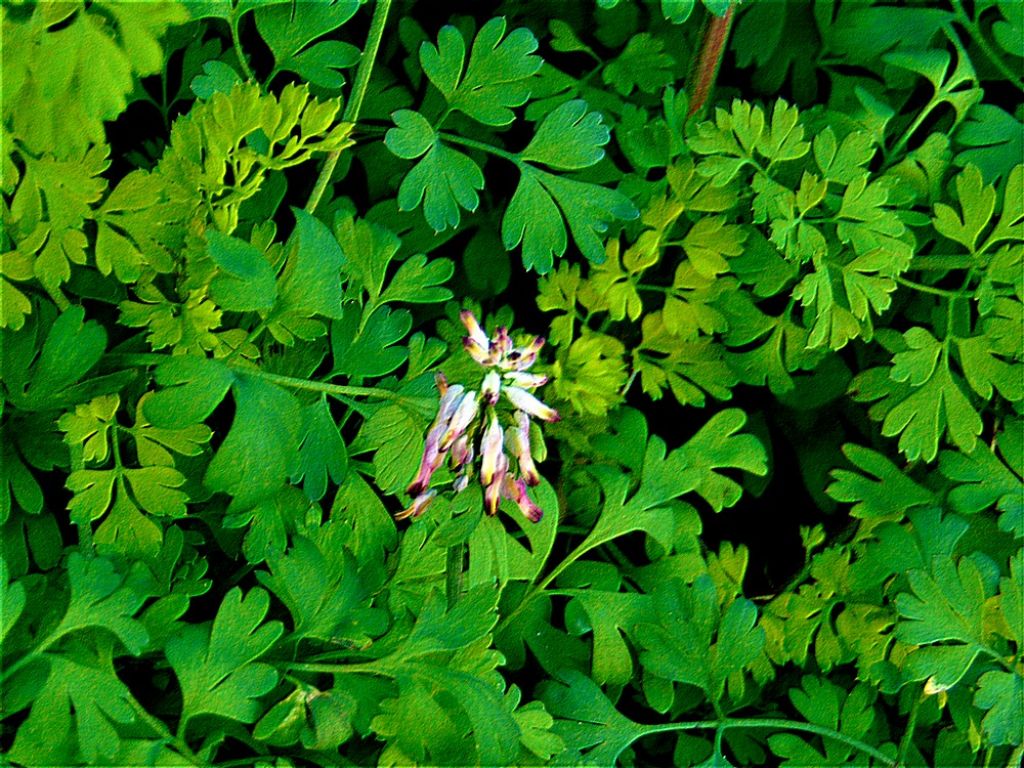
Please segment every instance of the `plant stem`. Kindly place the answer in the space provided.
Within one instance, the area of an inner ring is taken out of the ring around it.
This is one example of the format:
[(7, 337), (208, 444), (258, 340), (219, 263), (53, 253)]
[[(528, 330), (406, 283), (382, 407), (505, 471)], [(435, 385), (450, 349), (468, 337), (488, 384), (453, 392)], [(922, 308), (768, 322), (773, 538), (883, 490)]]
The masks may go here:
[(963, 296), (962, 292), (943, 289), (923, 284), (898, 276), (895, 281), (901, 285), (918, 291), (935, 295), (947, 298), (959, 298)]
[(460, 542), (447, 548), (446, 569), (446, 595), (449, 612), (457, 603), (461, 594), (462, 584), (465, 542)]
[(897, 755), (897, 764), (902, 765), (905, 763), (906, 755), (912, 743), (914, 733), (916, 728), (916, 724), (920, 705), (926, 696), (923, 692), (913, 700), (904, 733), (900, 741), (899, 749)]
[(458, 144), (490, 154), (514, 163), (519, 166), (522, 162), (518, 155), (511, 153), (489, 144), (460, 136), (447, 133), (443, 135), (444, 140), (449, 143)]
[[(344, 122), (356, 123), (358, 118), (379, 49), (392, 0), (377, 0), (368, 34), (367, 43), (361, 58), (352, 90), (342, 118)], [(328, 184), (340, 157), (342, 150), (335, 150), (328, 154), (305, 208), (306, 212), (312, 214), (315, 210)]]
[[(974, 20), (970, 19), (964, 9), (962, 0), (956, 0), (953, 4), (954, 12), (961, 23), (971, 31), (972, 35), (971, 41), (975, 43), (1005, 79), (1012, 84), (1019, 90), (1024, 91), (1024, 81), (1019, 72), (1013, 71), (1002, 59), (985, 38), (979, 24)], [(951, 28), (946, 31), (951, 37), (955, 34)]]
[(389, 676), (385, 671), (373, 663), (353, 664), (305, 663), (292, 662), (283, 664), (283, 668), (296, 671), (330, 674), (369, 674), (381, 676)]
[(783, 719), (737, 718), (711, 721), (694, 721), (645, 726), (643, 731), (637, 738), (658, 733), (692, 730), (742, 728), (788, 730), (809, 733), (843, 743), (889, 766), (896, 767), (898, 762), (869, 744), (841, 733), (831, 728), (803, 722)]
[(229, 25), (231, 33), (233, 47), (237, 58), (245, 76), (248, 81), (255, 81), (255, 76), (248, 63), (241, 45), (239, 33), (239, 25), (241, 16), (232, 14)]
[(197, 766), (203, 765), (203, 761), (192, 751), (186, 742), (173, 734), (165, 723), (149, 713), (141, 704), (136, 701), (132, 700), (133, 708), (137, 716), (160, 736), (173, 745), (180, 755), (186, 759), (191, 764)]
[(725, 51), (734, 16), (736, 2), (731, 2), (722, 18), (710, 13), (704, 26), (700, 45), (695, 54), (686, 83), (686, 90), (689, 101), (688, 117), (692, 117), (702, 111), (712, 91)]
[(343, 396), (364, 396), (408, 402), (418, 401), (420, 398), (412, 398), (393, 391), (380, 388), (343, 385), (337, 385), (266, 372), (258, 369), (245, 369), (245, 373), (291, 388)]
[[(257, 368), (244, 367), (233, 369), (251, 376), (258, 377), (289, 388), (324, 393), (340, 397), (374, 397), (402, 402), (412, 405), (418, 405), (422, 402), (427, 402), (429, 398), (415, 398), (386, 389), (375, 387), (368, 387), (333, 384), (266, 372)], [(163, 364), (171, 360), (174, 356), (157, 353), (115, 353), (107, 356), (107, 361), (117, 364), (136, 366), (154, 366)]]

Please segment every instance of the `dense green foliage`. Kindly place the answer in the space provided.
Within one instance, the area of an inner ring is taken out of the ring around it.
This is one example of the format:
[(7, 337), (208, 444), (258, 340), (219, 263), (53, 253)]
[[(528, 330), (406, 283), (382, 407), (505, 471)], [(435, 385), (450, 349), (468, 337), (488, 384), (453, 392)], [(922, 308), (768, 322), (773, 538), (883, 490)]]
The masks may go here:
[[(13, 765), (942, 765), (1018, 765), (1024, 752), (1024, 106), (1024, 6), (1015, 0), (756, 0), (590, 0), (445, 3), (260, 0), (125, 2), (5, 2), (3, 20), (0, 475), (2, 752)], [(479, 389), (481, 379), (461, 344), (461, 308), (473, 309), (490, 333), (500, 325), (548, 337), (536, 369), (552, 376), (543, 394), (563, 418), (531, 433), (543, 480), (531, 493), (546, 515), (530, 523), (507, 500), (489, 517), (478, 484), (457, 497), (443, 490), (419, 519), (398, 523), (438, 401), (434, 373)], [(712, 102), (691, 104), (704, 26), (735, 11), (734, 27)], [(765, 548), (781, 541), (788, 556), (769, 563)]]

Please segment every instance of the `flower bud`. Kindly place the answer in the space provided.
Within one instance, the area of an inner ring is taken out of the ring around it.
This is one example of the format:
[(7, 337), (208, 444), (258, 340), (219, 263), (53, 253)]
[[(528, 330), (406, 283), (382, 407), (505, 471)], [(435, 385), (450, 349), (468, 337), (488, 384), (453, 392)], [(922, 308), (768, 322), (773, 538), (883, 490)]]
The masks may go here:
[(440, 440), (439, 448), (443, 452), (447, 451), (453, 442), (465, 432), (476, 417), (479, 411), (478, 394), (474, 391), (469, 391), (463, 395), (461, 401), (453, 414), (446, 430)]
[(497, 463), (493, 476), (484, 493), (485, 507), (488, 515), (495, 515), (502, 495), (502, 489), (507, 472), (508, 462), (504, 452), (499, 452)]
[(464, 434), (453, 443), (451, 450), (451, 461), (453, 469), (457, 469), (471, 463), (474, 457), (473, 447), (469, 441), (468, 435)]
[(541, 481), (532, 454), (530, 440), (530, 421), (528, 415), (522, 411), (516, 411), (516, 428), (508, 433), (510, 451), (517, 457), (520, 473), (527, 485), (536, 486)]
[(544, 421), (553, 422), (560, 420), (560, 417), (556, 410), (545, 404), (526, 390), (513, 386), (507, 386), (502, 389), (515, 407)]
[(422, 514), (432, 501), (436, 495), (436, 490), (431, 489), (417, 495), (409, 507), (395, 515), (395, 519), (417, 518)]
[(468, 338), (478, 344), (482, 349), (487, 350), (490, 344), (490, 340), (479, 324), (474, 314), (468, 310), (462, 310), (460, 313), (460, 319), (468, 333)]
[(488, 405), (494, 405), (497, 401), (499, 397), (501, 386), (501, 381), (500, 376), (497, 371), (491, 370), (486, 375), (482, 383), (481, 394), (483, 401)]
[(496, 415), (492, 411), (490, 421), (481, 439), (482, 462), (480, 472), (481, 484), (486, 486), (491, 483), (500, 461), (504, 457), (503, 446), (503, 432)]
[(521, 371), (512, 371), (504, 373), (504, 378), (514, 385), (522, 388), (533, 389), (544, 385), (549, 380), (546, 375), (530, 373)]
[(515, 502), (524, 516), (533, 523), (539, 522), (543, 516), (543, 510), (529, 498), (526, 485), (523, 479), (506, 476), (503, 485), (503, 496)]

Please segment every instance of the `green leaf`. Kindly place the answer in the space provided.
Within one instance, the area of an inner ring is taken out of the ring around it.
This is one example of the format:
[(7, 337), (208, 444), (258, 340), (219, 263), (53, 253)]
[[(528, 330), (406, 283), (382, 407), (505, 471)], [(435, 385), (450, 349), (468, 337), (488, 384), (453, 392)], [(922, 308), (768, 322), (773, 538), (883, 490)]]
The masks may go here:
[(67, 572), (70, 585), (71, 597), (67, 610), (56, 627), (49, 634), (51, 645), (59, 638), (88, 629), (99, 629), (113, 634), (134, 655), (140, 654), (146, 647), (149, 641), (149, 635), (141, 623), (134, 617), (148, 597), (130, 586), (125, 576), (117, 571), (112, 561), (104, 558), (87, 559), (75, 551), (67, 559)]
[(232, 311), (249, 311), (271, 308), (277, 297), (274, 271), (259, 249), (241, 240), (214, 231), (207, 233), (207, 253), (220, 270), (210, 283), (210, 296), (224, 309)]
[(190, 89), (199, 99), (208, 99), (215, 93), (229, 93), (238, 85), (243, 82), (241, 77), (235, 68), (230, 65), (218, 60), (205, 61), (202, 66), (203, 74), (195, 76), (190, 83)]
[[(802, 679), (802, 687), (790, 689), (789, 696), (794, 706), (808, 722), (840, 733), (849, 738), (873, 743), (874, 739), (869, 738), (876, 718), (874, 707), (875, 693), (865, 684), (858, 684), (849, 692), (828, 680), (807, 675)], [(806, 737), (786, 733), (769, 736), (769, 746), (774, 754), (783, 759), (782, 766), (826, 765), (863, 765), (865, 757), (856, 747), (840, 739), (822, 738), (823, 751), (807, 743)]]
[(3, 331), (4, 354), (3, 359), (4, 385), (11, 402), (19, 408), (32, 411), (52, 409), (91, 399), (92, 394), (86, 394), (89, 382), (76, 386), (79, 381), (88, 374), (100, 359), (106, 348), (107, 335), (100, 323), (84, 319), (85, 313), (81, 306), (72, 306), (52, 321), (40, 349), (35, 349), (35, 339), (40, 330), (38, 325), (33, 325), (30, 332), (21, 331), (16, 342), (7, 330)]
[(644, 32), (633, 36), (619, 56), (605, 66), (602, 72), (603, 81), (614, 88), (621, 96), (628, 96), (635, 88), (644, 93), (655, 93), (674, 80), (673, 68), (675, 64), (673, 57), (664, 51), (664, 42), (648, 33)]
[(572, 751), (567, 756), (576, 764), (599, 766), (613, 765), (624, 751), (645, 733), (644, 727), (622, 715), (610, 702), (597, 684), (583, 674), (567, 670), (559, 674), (559, 680), (549, 679), (541, 683), (539, 693), (549, 711), (556, 719), (553, 729)]
[(905, 472), (878, 452), (853, 444), (845, 444), (842, 448), (844, 456), (863, 474), (843, 469), (834, 469), (829, 473), (834, 480), (825, 491), (830, 497), (840, 502), (853, 503), (850, 512), (851, 516), (861, 518), (892, 517), (900, 520), (911, 508), (936, 503), (933, 494), (909, 478)]
[(674, 580), (654, 590), (653, 598), (658, 624), (640, 624), (636, 636), (642, 648), (639, 661), (647, 669), (662, 678), (690, 683), (703, 689), (712, 702), (721, 701), (727, 680), (732, 676), (743, 673), (761, 654), (765, 644), (765, 632), (757, 626), (757, 608), (745, 598), (735, 599), (722, 614), (715, 587), (710, 577), (702, 574), (691, 587)]
[(989, 744), (1019, 746), (1024, 732), (1024, 679), (1020, 674), (998, 670), (985, 672), (979, 679), (977, 692), (974, 699), (975, 706), (988, 711), (981, 723)]
[(460, 208), (474, 213), (479, 205), (478, 192), (484, 188), (484, 177), (477, 163), (466, 155), (442, 143), (434, 130), (422, 115), (410, 110), (400, 110), (391, 115), (397, 127), (389, 129), (384, 141), (393, 154), (406, 159), (422, 158), (405, 176), (400, 186), (397, 199), (400, 211), (411, 211), (423, 204), (424, 218), (435, 232), (458, 227), (461, 220)]
[(633, 368), (640, 374), (643, 390), (653, 399), (660, 399), (664, 389), (669, 388), (679, 403), (702, 406), (706, 403), (705, 392), (722, 401), (731, 398), (731, 389), (738, 381), (738, 375), (726, 361), (723, 347), (705, 336), (692, 341), (681, 340), (669, 332), (663, 311), (646, 314), (642, 322), (643, 337), (633, 354)]
[(760, 440), (752, 434), (738, 434), (748, 418), (740, 409), (727, 409), (715, 415), (679, 449), (672, 454), (683, 467), (683, 479), (717, 512), (736, 504), (742, 495), (742, 490), (738, 483), (717, 470), (726, 468), (739, 469), (762, 477), (768, 473), (766, 450)]
[(995, 104), (979, 103), (972, 107), (964, 121), (960, 123), (955, 134), (956, 144), (963, 149), (954, 157), (959, 166), (974, 165), (980, 170), (985, 182), (993, 183), (1024, 156), (1024, 122)]
[(931, 679), (935, 688), (942, 690), (953, 686), (961, 679), (976, 656), (985, 649), (984, 604), (988, 596), (982, 575), (973, 559), (964, 556), (956, 565), (950, 556), (937, 556), (932, 561), (930, 571), (916, 570), (909, 574), (910, 587), (914, 591), (896, 595), (896, 606), (901, 616), (895, 635), (902, 641), (919, 647), (908, 656), (905, 665), (905, 672), (912, 680)]
[(520, 181), (502, 219), (502, 237), (505, 247), (510, 250), (522, 243), (523, 262), (527, 269), (536, 269), (539, 274), (545, 274), (552, 269), (555, 256), (563, 256), (567, 246), (566, 223), (578, 248), (589, 261), (600, 264), (605, 258), (605, 251), (600, 236), (607, 232), (609, 223), (617, 219), (632, 219), (638, 216), (638, 210), (624, 194), (597, 185), (556, 176), (525, 164), (520, 166)]
[(115, 672), (111, 644), (100, 641), (95, 649), (79, 643), (60, 654), (46, 654), (48, 672), (43, 680), (38, 680), (32, 707), (27, 719), (19, 725), (7, 758), (17, 763), (30, 765), (83, 763), (95, 765), (114, 762), (121, 742), (119, 730), (136, 723), (140, 706)]
[(332, 415), (325, 395), (302, 408), (302, 425), (299, 444), (300, 462), (297, 473), (292, 479), (293, 483), (303, 479), (303, 489), (310, 501), (319, 501), (327, 492), (328, 476), (333, 483), (340, 485), (348, 471), (348, 458), (347, 449)]
[(939, 471), (954, 484), (947, 497), (949, 505), (956, 511), (963, 514), (975, 514), (994, 507), (1001, 512), (999, 525), (1002, 529), (1012, 532), (1018, 537), (1024, 534), (1024, 498), (1022, 494), (1021, 464), (1003, 454), (1002, 459), (987, 446), (980, 442), (971, 453), (942, 451), (939, 458)]
[(527, 146), (519, 156), (522, 161), (540, 163), (554, 169), (577, 170), (592, 166), (603, 158), (605, 153), (602, 148), (610, 141), (610, 133), (600, 112), (588, 112), (587, 102), (580, 100), (570, 100), (560, 105), (546, 115)]
[(360, 575), (358, 563), (343, 543), (347, 533), (341, 524), (333, 523), (320, 528), (312, 538), (296, 536), (287, 552), (279, 552), (268, 559), (269, 574), (264, 572), (258, 574), (261, 583), (273, 592), (287, 608), (292, 617), (294, 638), (317, 640), (328, 643), (363, 647), (386, 630), (387, 617), (381, 610), (369, 607), (369, 590)]
[(702, 217), (690, 228), (683, 240), (682, 245), (693, 268), (699, 275), (709, 278), (713, 278), (720, 274), (729, 270), (729, 265), (724, 257), (729, 256), (733, 257), (741, 255), (746, 234), (742, 228), (736, 225), (727, 224), (724, 216)]
[(780, 99), (774, 103), (770, 123), (761, 108), (735, 98), (729, 112), (721, 108), (716, 109), (715, 123), (706, 122), (698, 125), (696, 135), (689, 137), (688, 142), (692, 150), (702, 155), (710, 155), (699, 166), (699, 173), (711, 177), (717, 187), (727, 183), (745, 166), (761, 157), (771, 162), (795, 160), (807, 155), (811, 145), (803, 139), (804, 131), (799, 121), (799, 110)]
[(155, 381), (165, 387), (146, 399), (141, 408), (146, 419), (156, 427), (173, 430), (184, 429), (204, 421), (222, 401), (234, 381), (234, 375), (224, 363), (206, 358), (191, 356), (174, 356), (156, 368)]
[(296, 72), (307, 81), (326, 88), (339, 88), (345, 81), (335, 70), (353, 65), (358, 62), (359, 52), (353, 45), (336, 41), (323, 41), (310, 46), (313, 40), (334, 30), (346, 23), (356, 12), (360, 5), (359, 0), (343, 0), (309, 7), (305, 13), (298, 13), (286, 3), (257, 8), (254, 18), (260, 34), (274, 55), (276, 69)]
[(952, 207), (944, 203), (936, 203), (934, 208), (935, 214), (933, 221), (936, 230), (942, 235), (963, 245), (969, 252), (975, 253), (981, 233), (988, 223), (995, 209), (996, 196), (994, 188), (984, 185), (980, 170), (975, 166), (969, 166), (954, 179), (961, 212), (960, 216)]
[(424, 254), (417, 254), (402, 263), (379, 300), (380, 302), (433, 303), (440, 303), (452, 298), (451, 290), (440, 286), (451, 278), (454, 272), (454, 265), (451, 260), (444, 258), (428, 260)]
[(948, 347), (940, 343), (924, 328), (916, 327), (904, 333), (890, 368), (875, 368), (864, 371), (855, 377), (851, 386), (853, 399), (859, 401), (878, 401), (870, 410), (871, 417), (882, 422), (882, 434), (886, 436), (900, 435), (899, 446), (908, 459), (924, 458), (928, 462), (937, 457), (939, 438), (945, 433), (961, 451), (972, 452), (983, 423), (963, 390), (964, 386), (950, 370)]
[(231, 385), (236, 407), (231, 427), (208, 467), (204, 479), (205, 485), (213, 491), (228, 493), (232, 498), (230, 509), (236, 511), (250, 507), (280, 490), (288, 479), (296, 474), (299, 464), (299, 439), (302, 421), (299, 403), (292, 394), (256, 376), (236, 372)]
[(661, 0), (661, 7), (663, 16), (669, 21), (674, 24), (680, 24), (686, 21), (692, 12), (695, 5), (695, 0)]
[(570, 633), (576, 635), (592, 633), (592, 662), (591, 677), (599, 684), (625, 685), (633, 678), (634, 672), (632, 654), (624, 639), (625, 634), (634, 634), (634, 627), (637, 631), (634, 640), (646, 632), (646, 622), (651, 621), (651, 601), (649, 596), (633, 593), (612, 592), (595, 588), (591, 585), (584, 585), (590, 588), (577, 590), (559, 590), (572, 598), (566, 606), (566, 626)]
[(343, 374), (353, 377), (381, 377), (393, 372), (408, 359), (408, 350), (399, 344), (408, 334), (412, 325), (412, 316), (406, 309), (392, 310), (387, 306), (382, 306), (375, 311), (369, 306), (360, 311), (355, 305), (349, 305), (341, 319), (331, 324), (331, 344), (334, 361), (333, 375)]
[(270, 649), (283, 632), (283, 627), (279, 621), (264, 622), (270, 603), (268, 592), (254, 587), (244, 598), (241, 589), (235, 587), (226, 594), (211, 625), (186, 624), (165, 644), (167, 658), (178, 679), (182, 693), (182, 732), (197, 715), (212, 715), (246, 723), (255, 722), (264, 708), (259, 698), (274, 688), (279, 678), (274, 666), (255, 661)]
[(425, 41), (420, 48), (420, 61), (424, 72), (445, 98), (450, 109), (457, 110), (486, 125), (501, 126), (510, 124), (515, 117), (511, 109), (526, 103), (530, 93), (529, 79), (538, 72), (543, 63), (541, 58), (533, 54), (537, 47), (535, 36), (526, 28), (517, 28), (505, 36), (506, 22), (502, 16), (490, 20), (480, 29), (473, 44), (468, 64), (465, 64), (465, 43), (460, 32), (454, 26), (443, 26), (439, 32), (437, 46)]
[[(347, 260), (338, 239), (325, 224), (303, 210), (292, 208), (297, 224), (285, 247), (288, 254), (287, 262), (277, 284), (279, 299), (268, 320), (270, 330), (278, 339), (290, 339), (292, 333), (306, 341), (311, 335), (300, 329), (315, 316), (336, 319), (342, 315), (342, 270)], [(322, 335), (321, 325), (317, 322), (316, 336)]]

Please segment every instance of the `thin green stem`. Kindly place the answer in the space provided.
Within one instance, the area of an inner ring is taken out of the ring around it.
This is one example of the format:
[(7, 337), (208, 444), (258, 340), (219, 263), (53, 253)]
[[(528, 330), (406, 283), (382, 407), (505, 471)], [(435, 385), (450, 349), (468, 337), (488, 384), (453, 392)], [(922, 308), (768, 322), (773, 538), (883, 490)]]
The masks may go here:
[(419, 398), (412, 398), (393, 391), (380, 388), (342, 385), (337, 385), (266, 372), (258, 369), (245, 369), (246, 373), (290, 388), (343, 396), (357, 396), (376, 397), (410, 403), (419, 401)]
[(912, 703), (904, 733), (901, 739), (897, 755), (897, 764), (903, 765), (913, 740), (915, 730), (920, 706), (926, 696), (923, 692), (916, 697)]
[[(378, 53), (392, 0), (377, 0), (368, 34), (367, 43), (361, 58), (352, 90), (342, 118), (346, 122), (353, 123), (357, 121)], [(342, 150), (335, 150), (328, 154), (305, 208), (306, 212), (312, 214), (319, 203), (334, 172)]]
[(253, 72), (249, 65), (241, 45), (239, 30), (239, 24), (242, 17), (233, 15), (230, 21), (230, 28), (233, 47), (237, 58), (247, 81), (254, 81), (255, 77)]
[(665, 733), (677, 731), (740, 728), (787, 730), (809, 733), (843, 743), (889, 766), (897, 767), (898, 762), (871, 745), (830, 728), (804, 722), (781, 719), (738, 718), (709, 721), (693, 721), (646, 726), (638, 738), (659, 733)]
[(457, 144), (484, 152), (516, 164), (521, 167), (522, 161), (518, 154), (511, 153), (487, 143), (452, 134), (444, 133), (441, 137), (448, 143)]
[(888, 166), (894, 156), (898, 155), (921, 126), (927, 118), (930, 113), (941, 103), (941, 99), (936, 99), (937, 93), (923, 109), (919, 112), (914, 120), (903, 133), (899, 139), (885, 154), (886, 161), (884, 165)]
[(283, 668), (295, 671), (328, 674), (367, 674), (390, 677), (388, 673), (374, 662), (358, 664), (303, 663), (295, 662), (283, 663)]
[(465, 546), (464, 542), (460, 542), (447, 548), (446, 567), (446, 595), (449, 612), (457, 603), (461, 594), (463, 575), (464, 553)]
[[(1004, 78), (1011, 83), (1019, 90), (1024, 91), (1024, 80), (1021, 76), (1020, 71), (1016, 72), (1006, 64), (984, 36), (979, 24), (968, 16), (963, 7), (962, 0), (957, 0), (953, 3), (954, 11), (958, 19), (972, 34), (971, 42), (975, 42), (988, 59)], [(953, 36), (951, 28), (948, 33)]]
[(915, 256), (910, 267), (911, 271), (951, 271), (971, 268), (973, 264), (970, 256), (959, 254), (929, 254), (931, 255)]
[[(244, 367), (235, 369), (248, 375), (258, 377), (289, 388), (324, 393), (340, 397), (373, 397), (401, 402), (412, 405), (418, 405), (428, 398), (414, 398), (394, 391), (376, 387), (365, 387), (333, 384), (266, 372), (257, 368)], [(163, 364), (174, 358), (170, 355), (155, 353), (115, 353), (107, 356), (106, 361), (116, 365), (143, 366), (155, 366)]]
[(193, 765), (200, 766), (204, 765), (203, 761), (195, 754), (184, 740), (173, 734), (165, 723), (149, 713), (141, 704), (136, 701), (132, 700), (134, 710), (139, 719), (145, 723), (159, 735), (173, 745), (180, 755)]
[(51, 286), (43, 282), (43, 288), (60, 311), (63, 312), (70, 308), (71, 305), (69, 300), (65, 297), (59, 287), (60, 286)]
[(963, 292), (939, 288), (919, 283), (898, 275), (896, 282), (904, 286), (921, 292), (939, 296), (946, 298), (962, 298)]

